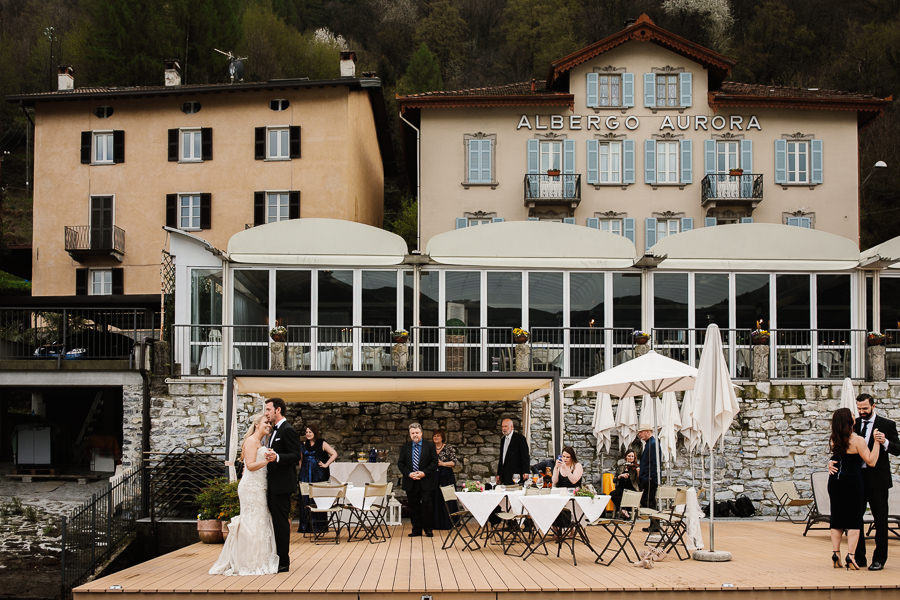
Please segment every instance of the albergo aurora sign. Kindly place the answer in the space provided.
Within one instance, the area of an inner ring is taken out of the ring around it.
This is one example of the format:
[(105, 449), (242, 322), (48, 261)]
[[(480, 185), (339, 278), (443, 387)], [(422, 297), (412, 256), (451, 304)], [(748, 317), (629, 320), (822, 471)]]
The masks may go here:
[[(601, 130), (605, 129), (613, 131), (623, 127), (628, 130), (637, 130), (640, 125), (640, 118), (632, 114), (623, 118), (619, 115), (604, 116), (595, 114), (589, 115), (537, 115), (531, 116), (523, 114), (520, 118), (516, 129), (541, 130)], [(735, 115), (726, 116), (718, 115), (710, 117), (706, 115), (682, 115), (665, 115), (659, 126), (659, 131), (712, 130), (719, 131), (727, 129), (733, 131), (756, 130), (761, 131), (761, 126), (756, 115), (747, 116)]]

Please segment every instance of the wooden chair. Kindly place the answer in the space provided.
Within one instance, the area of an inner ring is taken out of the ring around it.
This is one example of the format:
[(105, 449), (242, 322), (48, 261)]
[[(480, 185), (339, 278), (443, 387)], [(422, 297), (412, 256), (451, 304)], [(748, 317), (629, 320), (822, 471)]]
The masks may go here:
[[(806, 523), (812, 505), (815, 500), (812, 498), (802, 498), (793, 481), (775, 481), (771, 482), (771, 487), (776, 499), (777, 508), (775, 521), (779, 521), (782, 513), (793, 523), (798, 524)], [(788, 509), (792, 507), (809, 507), (806, 514), (800, 519), (795, 519), (791, 517)]]
[[(464, 543), (464, 549), (474, 550), (480, 547), (473, 535), (468, 528), (468, 524), (472, 517), (471, 512), (465, 509), (458, 510), (459, 504), (453, 485), (439, 487), (449, 516), (451, 527), (446, 536), (442, 545), (442, 549), (446, 550), (452, 546), (456, 539), (461, 539)], [(451, 501), (456, 504), (457, 510), (451, 509)]]
[[(385, 518), (387, 507), (386, 499), (390, 493), (393, 484), (383, 483), (366, 483), (363, 496), (363, 507), (351, 507), (352, 514), (356, 521), (355, 527), (348, 537), (352, 539), (367, 540), (371, 543), (381, 543), (390, 537)], [(363, 537), (358, 537), (361, 532)]]
[[(642, 492), (624, 489), (619, 509), (630, 511), (631, 519), (607, 518), (601, 517), (588, 525), (603, 527), (610, 536), (608, 542), (598, 554), (594, 562), (607, 566), (611, 565), (620, 554), (624, 554), (627, 561), (633, 561), (628, 552), (629, 547), (634, 553), (634, 561), (640, 559), (636, 548), (631, 540), (631, 536), (638, 518)], [(609, 559), (604, 561), (603, 556), (608, 551), (615, 552)]]
[[(325, 508), (320, 508), (315, 504), (309, 504), (309, 530), (312, 535), (312, 542), (317, 543), (329, 540), (338, 545), (341, 530), (345, 525), (341, 520), (341, 513), (344, 509), (343, 501), (346, 495), (346, 483), (342, 484), (312, 483), (309, 488), (310, 496), (315, 502), (315, 498), (332, 498), (331, 505)], [(326, 519), (326, 529), (322, 531), (316, 531), (313, 524), (314, 517), (324, 515)], [(324, 539), (329, 529), (334, 529), (334, 540)]]

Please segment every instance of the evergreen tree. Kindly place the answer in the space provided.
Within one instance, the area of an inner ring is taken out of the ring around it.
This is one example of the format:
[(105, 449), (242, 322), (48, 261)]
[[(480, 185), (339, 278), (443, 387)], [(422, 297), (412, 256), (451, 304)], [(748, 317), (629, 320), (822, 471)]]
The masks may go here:
[(443, 82), (438, 61), (427, 45), (423, 42), (411, 58), (406, 71), (398, 83), (397, 93), (401, 95), (413, 94), (426, 91), (439, 90), (443, 89)]

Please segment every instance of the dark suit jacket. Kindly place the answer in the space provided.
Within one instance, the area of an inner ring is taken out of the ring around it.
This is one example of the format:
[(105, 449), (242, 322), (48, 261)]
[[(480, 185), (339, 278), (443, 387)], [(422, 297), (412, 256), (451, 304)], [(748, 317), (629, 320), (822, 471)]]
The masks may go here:
[[(895, 422), (877, 414), (871, 431), (877, 429), (885, 435), (888, 445), (887, 451), (882, 447), (875, 467), (868, 467), (863, 471), (869, 471), (867, 481), (871, 482), (873, 477), (877, 484), (886, 489), (892, 487), (892, 478), (890, 469), (889, 454), (900, 457), (900, 443)], [(860, 433), (862, 419), (857, 419), (856, 433)], [(874, 435), (870, 435), (869, 446), (870, 451), (874, 446)]]
[(408, 476), (413, 472), (412, 459), (412, 441), (407, 441), (401, 449), (397, 465), (402, 475), (402, 488), (408, 492), (417, 482), (421, 490), (434, 490), (437, 486), (436, 472), (438, 459), (436, 449), (432, 441), (423, 439), (418, 470), (424, 472), (426, 477), (417, 481), (412, 479)]
[(648, 483), (658, 483), (657, 466), (657, 443), (655, 437), (650, 437), (647, 441), (640, 457), (640, 464), (639, 479), (642, 488), (646, 488)]
[(509, 446), (506, 452), (506, 457), (504, 462), (503, 454), (504, 446), (506, 443), (506, 436), (501, 436), (500, 455), (498, 462), (497, 472), (503, 485), (511, 485), (514, 483), (512, 477), (514, 473), (524, 474), (530, 472), (530, 460), (528, 444), (525, 436), (518, 432), (513, 432)]
[(268, 493), (273, 494), (280, 494), (291, 493), (297, 488), (297, 465), (302, 455), (302, 451), (299, 436), (286, 419), (278, 429), (276, 434), (271, 443), (271, 448), (278, 454), (279, 458), (277, 462), (272, 462), (267, 465), (267, 473)]

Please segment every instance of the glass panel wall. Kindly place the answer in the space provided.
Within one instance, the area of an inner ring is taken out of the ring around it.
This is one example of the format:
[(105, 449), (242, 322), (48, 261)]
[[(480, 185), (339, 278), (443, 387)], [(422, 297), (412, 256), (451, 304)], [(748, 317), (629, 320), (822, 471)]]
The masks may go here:
[(841, 379), (850, 375), (850, 346), (852, 338), (851, 325), (851, 279), (849, 275), (818, 274), (816, 278), (817, 356), (818, 377)]
[(269, 367), (268, 345), (269, 271), (258, 269), (234, 270), (233, 319), (234, 326), (235, 364), (239, 355), (243, 369), (265, 369)]
[(721, 330), (729, 329), (729, 274), (695, 273), (694, 281), (695, 306), (694, 310), (695, 320), (695, 328), (704, 329), (711, 323), (717, 324)]
[(446, 338), (445, 363), (447, 371), (480, 371), (480, 353), (477, 345), (480, 340), (480, 271), (448, 271), (445, 276), (445, 312)]
[(486, 273), (487, 279), (486, 297), (487, 301), (487, 330), (489, 353), (488, 362), (495, 368), (502, 370), (515, 370), (515, 353), (512, 338), (512, 329), (523, 325), (522, 312), (522, 272), (492, 272)]
[(612, 277), (613, 282), (612, 299), (613, 325), (614, 329), (612, 333), (613, 352), (612, 361), (613, 365), (618, 365), (634, 357), (632, 331), (640, 329), (641, 325), (641, 273), (614, 273)]
[(531, 352), (532, 370), (560, 370), (563, 365), (563, 272), (528, 272), (528, 296), (529, 330), (531, 334)]
[(319, 345), (319, 362), (318, 369), (348, 370), (353, 361), (353, 329), (353, 270), (319, 270), (318, 275), (318, 305), (317, 310), (318, 318), (317, 337)]
[(805, 378), (810, 376), (811, 350), (810, 321), (810, 274), (777, 274), (776, 278), (777, 351), (776, 360), (776, 376), (783, 378)]
[(183, 344), (186, 338), (190, 359), (190, 373), (197, 373), (200, 366), (211, 373), (224, 373), (222, 349), (222, 302), (223, 286), (221, 269), (192, 269), (191, 274), (191, 306), (190, 323), (195, 326), (188, 329), (190, 335), (184, 336), (182, 332), (177, 332), (181, 338), (177, 343)]
[(572, 272), (569, 276), (569, 308), (570, 330), (569, 373), (575, 376), (589, 376), (604, 370), (605, 318), (605, 272)]
[(886, 374), (888, 378), (900, 378), (900, 302), (896, 299), (900, 298), (900, 277), (893, 277), (881, 275), (879, 279), (880, 295), (879, 307), (880, 315), (880, 328), (886, 335), (886, 352), (885, 359)]
[(310, 369), (310, 348), (312, 332), (310, 327), (312, 312), (312, 272), (308, 270), (287, 270), (281, 269), (275, 271), (275, 313), (277, 323), (287, 327), (287, 343), (286, 368), (294, 370)]
[(656, 337), (654, 341), (654, 347), (657, 351), (674, 359), (684, 361), (688, 360), (687, 348), (688, 308), (688, 273), (670, 273), (658, 272), (653, 274), (654, 280), (654, 333)]
[(769, 274), (735, 274), (735, 328), (749, 330), (760, 328), (768, 330), (770, 326), (769, 292), (770, 282)]

